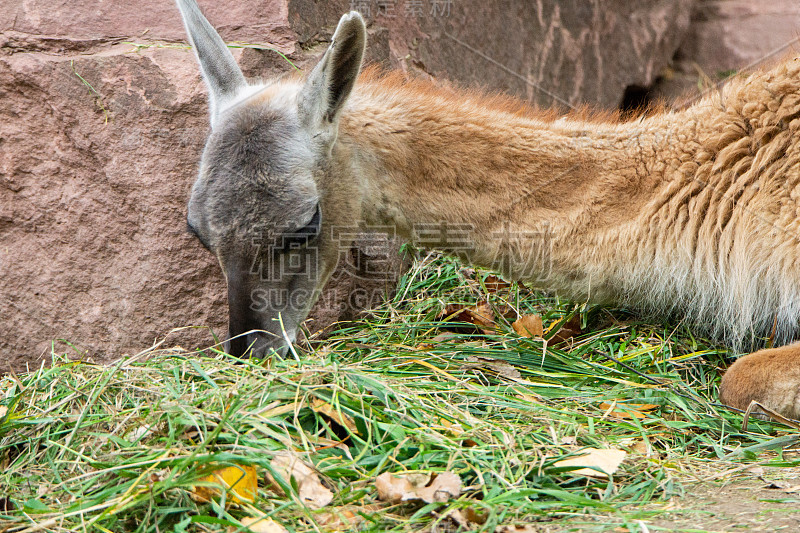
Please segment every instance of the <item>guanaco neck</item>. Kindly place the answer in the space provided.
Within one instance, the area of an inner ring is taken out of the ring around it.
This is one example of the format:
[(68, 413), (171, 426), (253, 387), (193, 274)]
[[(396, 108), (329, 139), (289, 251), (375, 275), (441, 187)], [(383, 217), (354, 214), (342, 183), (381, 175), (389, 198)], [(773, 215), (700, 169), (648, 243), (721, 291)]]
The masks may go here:
[(614, 298), (616, 277), (608, 271), (626, 263), (617, 256), (613, 267), (604, 258), (610, 255), (594, 253), (598, 247), (617, 246), (634, 261), (642, 224), (635, 223), (643, 217), (656, 190), (663, 188), (682, 157), (671, 142), (680, 131), (697, 126), (688, 117), (669, 114), (659, 116), (657, 127), (646, 119), (637, 123), (596, 123), (570, 119), (546, 120), (500, 108), (475, 97), (396, 86), (378, 81), (360, 85), (340, 122), (340, 141), (349, 148), (362, 193), (362, 215), (365, 225), (392, 226), (402, 236), (420, 245), (461, 255), (474, 264), (496, 269), (517, 280), (550, 276), (548, 284), (574, 295), (605, 299)]

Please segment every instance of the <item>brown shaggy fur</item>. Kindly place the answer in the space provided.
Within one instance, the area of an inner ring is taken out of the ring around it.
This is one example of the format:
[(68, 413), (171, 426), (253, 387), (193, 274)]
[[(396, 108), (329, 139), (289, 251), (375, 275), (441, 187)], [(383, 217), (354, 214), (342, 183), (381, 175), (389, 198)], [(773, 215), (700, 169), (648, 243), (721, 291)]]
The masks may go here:
[(776, 69), (729, 82), (722, 98), (713, 94), (683, 112), (665, 112), (626, 122), (607, 117), (554, 117), (507, 98), (443, 90), (421, 81), (405, 82), (399, 75), (379, 76), (370, 71), (361, 81), (341, 119), (341, 142), (373, 155), (375, 168), (363, 169), (374, 176), (382, 195), (364, 198), (365, 218), (374, 223), (398, 223), (412, 237), (412, 223), (442, 221), (471, 224), (475, 231), (476, 261), (489, 267), (496, 256), (491, 235), (507, 224), (519, 231), (540, 229), (546, 224), (553, 233), (552, 264), (542, 284), (576, 298), (627, 304), (661, 313), (680, 312), (738, 347), (767, 332), (778, 315), (778, 338), (784, 341), (796, 335), (800, 296), (800, 276), (793, 265), (798, 254), (797, 220), (800, 151), (795, 133), (800, 123), (800, 63), (788, 60)]
[[(516, 232), (548, 228), (553, 235), (550, 271), (536, 273), (542, 285), (575, 298), (627, 304), (656, 313), (679, 313), (736, 348), (752, 345), (776, 325), (778, 343), (796, 338), (800, 308), (800, 245), (798, 229), (800, 215), (800, 62), (791, 58), (773, 69), (731, 80), (721, 94), (712, 94), (682, 112), (664, 111), (624, 122), (617, 116), (575, 114), (560, 118), (505, 97), (438, 89), (430, 83), (404, 80), (399, 74), (366, 73), (340, 126), (343, 142), (374, 156), (377, 169), (371, 172), (372, 191), (365, 195), (365, 219), (377, 224), (397, 223), (411, 239), (414, 221), (469, 222), (474, 229), (472, 261), (518, 278), (525, 277), (497, 259), (504, 256), (495, 243), (504, 225)], [(760, 353), (744, 358), (730, 369), (723, 384), (723, 400), (743, 409), (753, 398), (796, 417), (799, 413), (795, 397), (800, 387), (800, 344)]]

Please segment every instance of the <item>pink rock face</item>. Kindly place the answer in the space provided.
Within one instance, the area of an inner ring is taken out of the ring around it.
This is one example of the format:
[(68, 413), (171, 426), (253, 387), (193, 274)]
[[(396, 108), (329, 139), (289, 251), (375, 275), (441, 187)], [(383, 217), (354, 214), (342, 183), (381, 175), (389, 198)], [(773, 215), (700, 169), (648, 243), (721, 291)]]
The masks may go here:
[(669, 62), (688, 28), (694, 0), (641, 0), (626, 2), (572, 0), (556, 1), (478, 2), (480, 1), (415, 2), (423, 7), (410, 9), (411, 2), (398, 2), (394, 16), (385, 16), (372, 9), (375, 19), (389, 28), (392, 50), (410, 69), (490, 90), (509, 92), (544, 107), (554, 106), (561, 109), (588, 103), (613, 109), (619, 107), (625, 88), (631, 85), (648, 87)]
[[(181, 41), (185, 39), (184, 29), (173, 1), (147, 0), (132, 2), (107, 2), (92, 0), (4, 0), (3, 8), (0, 12), (0, 31), (5, 34), (13, 32), (19, 36), (52, 41), (61, 39), (75, 42), (146, 39), (151, 40)], [(257, 2), (204, 2), (203, 7), (209, 19), (217, 21), (219, 31), (230, 41), (257, 42), (262, 43), (267, 42), (293, 50), (297, 39), (288, 22), (288, 8), (286, 0), (262, 0)]]
[(141, 350), (168, 331), (171, 325), (208, 325), (224, 333), (225, 292), (216, 261), (185, 232), (185, 204), (207, 129), (201, 118), (206, 108), (204, 92), (195, 73), (194, 59), (189, 50), (154, 48), (130, 54), (111, 48), (105, 57), (54, 58), (40, 53), (15, 54), (0, 59), (0, 114), (14, 119), (0, 122), (2, 174), (0, 189), (2, 254), (0, 264), (4, 283), (0, 335), (3, 346), (3, 367), (19, 369), (26, 361), (35, 361), (48, 347), (51, 340), (67, 339), (97, 355), (110, 357)]
[[(185, 39), (178, 12), (171, 1), (113, 2), (9, 0), (0, 13), (0, 369), (19, 371), (48, 359), (53, 341), (57, 352), (72, 351), (60, 339), (71, 342), (80, 354), (102, 362), (146, 349), (176, 327), (199, 326), (169, 337), (166, 343), (199, 348), (212, 344), (211, 330), (223, 338), (227, 320), (225, 286), (216, 260), (185, 232), (186, 203), (208, 129), (206, 93), (191, 51), (177, 41)], [(535, 101), (549, 103), (546, 91), (562, 95), (572, 103), (584, 100), (616, 107), (626, 84), (649, 82), (677, 46), (683, 29), (681, 8), (692, 2), (641, 2), (632, 7), (587, 8), (584, 3), (511, 2), (500, 5), (475, 0), (460, 0), (448, 16), (403, 15), (403, 2), (398, 2), (396, 17), (375, 14), (370, 30), (369, 59), (495, 89), (506, 89)], [(302, 69), (312, 65), (323, 51), (339, 16), (351, 6), (349, 1), (317, 2), (313, 0), (250, 0), (229, 4), (200, 1), (224, 38), (281, 49)], [(370, 283), (342, 267), (311, 316), (310, 329), (324, 329), (337, 320), (352, 318), (403, 271), (395, 245), (360, 242), (345, 254), (355, 263), (387, 256), (388, 279)], [(271, 77), (294, 68), (273, 50), (234, 49), (246, 76)], [(451, 37), (470, 43), (480, 54), (469, 51)]]
[(760, 62), (780, 59), (788, 53), (800, 49), (798, 42), (800, 27), (800, 3), (792, 0), (700, 0), (693, 14), (691, 29), (679, 51), (679, 56), (696, 63), (712, 78), (719, 73), (740, 68)]
[(768, 66), (800, 51), (800, 3), (790, 0), (777, 0), (766, 2), (759, 0), (699, 0), (692, 13), (690, 28), (675, 55), (675, 59), (668, 75), (656, 83), (652, 94), (655, 98), (677, 106), (683, 106), (695, 100), (706, 91), (722, 88), (725, 79), (733, 73), (746, 72)]

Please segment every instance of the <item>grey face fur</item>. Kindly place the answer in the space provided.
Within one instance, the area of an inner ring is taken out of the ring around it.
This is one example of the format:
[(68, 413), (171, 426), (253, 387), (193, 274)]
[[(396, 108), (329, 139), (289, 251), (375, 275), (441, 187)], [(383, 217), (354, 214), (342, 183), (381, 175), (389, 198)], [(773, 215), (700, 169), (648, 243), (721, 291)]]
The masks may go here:
[(319, 237), (330, 233), (337, 221), (327, 216), (328, 193), (322, 184), (330, 182), (332, 173), (341, 172), (331, 157), (338, 131), (338, 116), (359, 74), (367, 33), (361, 16), (354, 12), (342, 17), (329, 49), (303, 85), (272, 98), (260, 97), (270, 84), (248, 85), (225, 44), (192, 0), (176, 0), (209, 90), (211, 133), (206, 144), (198, 178), (192, 190), (187, 219), (189, 227), (219, 260), (227, 281), (230, 321), (226, 350), (239, 357), (250, 351), (260, 357), (270, 350), (286, 351), (338, 260), (337, 240)]

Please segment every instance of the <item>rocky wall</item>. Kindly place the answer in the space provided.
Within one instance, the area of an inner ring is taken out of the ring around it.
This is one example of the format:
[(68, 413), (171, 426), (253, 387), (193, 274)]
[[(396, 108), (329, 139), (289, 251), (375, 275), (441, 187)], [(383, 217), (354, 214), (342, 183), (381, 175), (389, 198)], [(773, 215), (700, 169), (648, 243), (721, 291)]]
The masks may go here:
[[(71, 351), (103, 362), (145, 349), (177, 326), (197, 326), (167, 340), (187, 347), (211, 344), (210, 329), (223, 337), (227, 313), (223, 278), (215, 261), (185, 230), (185, 206), (208, 128), (205, 90), (190, 50), (186, 48), (179, 13), (171, 1), (105, 2), (97, 0), (4, 0), (0, 18), (0, 371), (21, 370), (49, 359), (49, 350)], [(303, 70), (312, 65), (323, 51), (340, 14), (353, 6), (365, 12), (370, 23), (369, 60), (446, 82), (504, 90), (545, 106), (587, 103), (616, 108), (627, 85), (651, 83), (669, 61), (687, 29), (692, 0), (598, 1), (476, 1), (318, 2), (311, 0), (244, 0), (233, 3), (201, 0), (200, 4), (225, 40), (239, 42), (234, 52), (247, 76), (271, 77), (294, 68), (278, 51)], [(354, 315), (366, 300), (351, 298), (380, 288), (344, 272), (339, 274), (313, 315), (312, 331)], [(353, 263), (386, 253), (394, 246), (363, 242), (346, 253)], [(388, 268), (397, 274), (401, 264), (391, 251)]]

